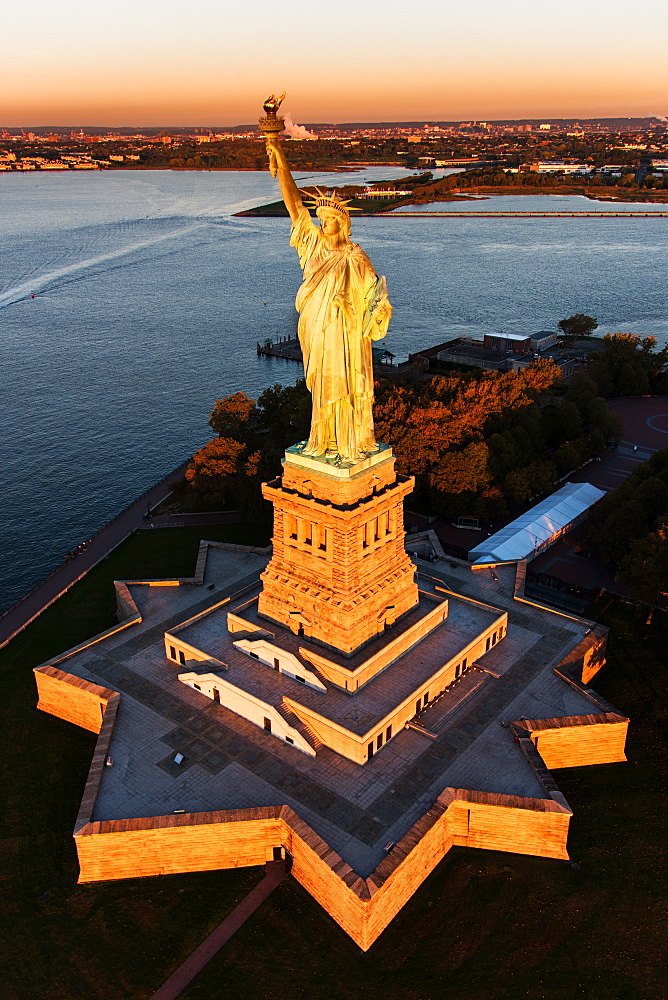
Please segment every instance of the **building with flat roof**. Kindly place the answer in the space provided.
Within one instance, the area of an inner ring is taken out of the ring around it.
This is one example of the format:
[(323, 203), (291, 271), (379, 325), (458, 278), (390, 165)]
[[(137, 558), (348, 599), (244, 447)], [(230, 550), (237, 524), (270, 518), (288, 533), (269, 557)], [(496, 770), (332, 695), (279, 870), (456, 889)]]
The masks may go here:
[(523, 335), (503, 333), (496, 333), (492, 334), (485, 334), (483, 340), (483, 349), (492, 351), (503, 354), (513, 353), (514, 354), (526, 354), (532, 352), (532, 339), (530, 335)]
[(550, 331), (540, 331), (531, 336), (531, 346), (532, 350), (539, 353), (548, 350), (557, 344), (560, 334)]

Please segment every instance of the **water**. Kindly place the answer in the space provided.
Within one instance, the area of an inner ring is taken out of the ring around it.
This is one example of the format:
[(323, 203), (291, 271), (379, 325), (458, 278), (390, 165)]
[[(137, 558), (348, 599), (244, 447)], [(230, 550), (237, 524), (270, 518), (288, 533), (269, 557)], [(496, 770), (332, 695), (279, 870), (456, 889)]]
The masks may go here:
[[(59, 563), (65, 554), (208, 439), (207, 417), (216, 398), (242, 388), (253, 397), (273, 382), (290, 383), (300, 374), (295, 363), (256, 356), (255, 341), (295, 331), (294, 296), (301, 277), (285, 219), (237, 219), (232, 213), (276, 198), (276, 185), (266, 172), (114, 172), (0, 175), (0, 329), (4, 391), (0, 415), (0, 467), (4, 471), (2, 544), (0, 554), (0, 607), (8, 605)], [(668, 342), (668, 219), (495, 219), (361, 218), (354, 221), (355, 236), (387, 279), (395, 311), (386, 346), (398, 356), (462, 333), (555, 329), (558, 320), (577, 311), (598, 316), (601, 332), (622, 330), (655, 335), (661, 344)], [(540, 210), (582, 200), (514, 196), (485, 201), (485, 209)], [(352, 176), (363, 181), (406, 176), (402, 168), (373, 168)], [(334, 176), (300, 174), (300, 183), (333, 184)]]

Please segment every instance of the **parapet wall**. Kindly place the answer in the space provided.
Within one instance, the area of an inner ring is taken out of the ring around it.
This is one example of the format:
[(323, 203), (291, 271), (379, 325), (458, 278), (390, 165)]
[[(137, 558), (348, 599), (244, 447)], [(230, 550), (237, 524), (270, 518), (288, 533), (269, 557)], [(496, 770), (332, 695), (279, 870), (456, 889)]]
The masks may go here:
[(567, 767), (586, 766), (602, 763), (622, 762), (626, 760), (625, 745), (629, 720), (616, 713), (604, 713), (584, 716), (537, 720), (521, 723), (527, 729), (547, 768), (552, 769)]
[(548, 793), (546, 799), (533, 799), (447, 788), (369, 877), (362, 878), (288, 806), (92, 822), (95, 799), (102, 778), (120, 696), (57, 670), (48, 666), (37, 670), (38, 683), (49, 696), (42, 704), (53, 707), (58, 693), (70, 687), (69, 716), (91, 722), (91, 705), (101, 717), (100, 703), (106, 697), (105, 713), (75, 829), (75, 838), (80, 866), (79, 882), (85, 882), (260, 865), (273, 858), (275, 848), (283, 847), (293, 858), (293, 875), (362, 949), (367, 950), (454, 844), (564, 859), (568, 857), (566, 846), (570, 813), (561, 796)]
[[(586, 674), (600, 665), (606, 635), (593, 632), (563, 660), (555, 673), (592, 701), (593, 714), (555, 719), (520, 720), (509, 725), (545, 790), (545, 798), (525, 798), (447, 787), (414, 826), (389, 852), (370, 877), (362, 878), (288, 806), (123, 819), (101, 822), (93, 821), (95, 803), (104, 771), (121, 694), (67, 673), (52, 663), (35, 669), (39, 709), (99, 734), (74, 833), (82, 882), (261, 865), (273, 858), (275, 848), (285, 848), (293, 858), (292, 874), (361, 948), (366, 951), (453, 846), (464, 846), (561, 859), (568, 859), (567, 840), (571, 811), (546, 768), (623, 760), (628, 720), (583, 684)], [(128, 625), (127, 621), (77, 648), (82, 648)], [(136, 613), (122, 592), (119, 597), (127, 615)], [(61, 663), (76, 650), (70, 650), (56, 661)]]
[(99, 733), (101, 728), (105, 710), (110, 699), (116, 695), (114, 691), (81, 679), (52, 666), (45, 666), (35, 670), (38, 695), (37, 708), (89, 731)]
[(80, 865), (80, 882), (85, 882), (260, 865), (272, 859), (274, 848), (283, 847), (292, 858), (292, 874), (354, 941), (366, 951), (453, 846), (467, 846), (564, 859), (570, 814), (549, 802), (475, 793), (476, 802), (466, 790), (446, 789), (368, 879), (361, 878), (289, 806), (221, 812), (177, 815), (86, 824), (75, 836)]
[(282, 843), (282, 828), (278, 815), (281, 807), (262, 809), (175, 815), (128, 820), (89, 823), (75, 835), (80, 867), (79, 882), (87, 882), (262, 865), (273, 857), (272, 848)]

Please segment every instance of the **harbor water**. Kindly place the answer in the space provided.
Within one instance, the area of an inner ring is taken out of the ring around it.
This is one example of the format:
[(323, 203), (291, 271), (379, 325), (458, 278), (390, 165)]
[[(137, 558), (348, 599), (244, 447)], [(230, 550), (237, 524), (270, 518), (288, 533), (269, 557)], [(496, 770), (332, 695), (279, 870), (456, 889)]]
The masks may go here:
[[(7, 606), (62, 561), (63, 556), (209, 439), (207, 419), (215, 399), (240, 389), (255, 397), (269, 384), (292, 382), (301, 372), (294, 362), (256, 355), (256, 342), (295, 332), (294, 297), (301, 278), (297, 258), (289, 243), (289, 219), (234, 216), (234, 212), (278, 198), (276, 184), (266, 172), (72, 171), (55, 174), (4, 173), (0, 178), (0, 335), (3, 391), (0, 406), (0, 467), (3, 471), (2, 542), (0, 549), (0, 609)], [(559, 320), (579, 311), (598, 317), (600, 333), (622, 331), (655, 336), (661, 345), (668, 342), (668, 218), (363, 218), (354, 219), (353, 235), (387, 279), (394, 313), (386, 345), (401, 361), (410, 352), (465, 333), (554, 331)], [(591, 211), (594, 202), (574, 197), (513, 196), (460, 204), (490, 211)], [(345, 178), (347, 183), (403, 176), (401, 168), (373, 168)], [(331, 184), (342, 177), (300, 174), (300, 183)]]

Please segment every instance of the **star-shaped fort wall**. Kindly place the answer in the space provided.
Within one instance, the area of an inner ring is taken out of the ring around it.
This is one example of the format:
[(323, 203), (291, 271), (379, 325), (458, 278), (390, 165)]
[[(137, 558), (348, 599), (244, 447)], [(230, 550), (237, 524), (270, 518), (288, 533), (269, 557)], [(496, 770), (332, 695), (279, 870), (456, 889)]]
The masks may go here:
[[(515, 567), (499, 567), (494, 575), (441, 561), (416, 578), (424, 614), (385, 626), (377, 642), (397, 653), (380, 655), (372, 643), (346, 658), (295, 630), (278, 628), (257, 616), (257, 598), (269, 551), (202, 542), (195, 576), (191, 579), (116, 582), (119, 625), (35, 669), (40, 709), (99, 734), (74, 833), (82, 882), (256, 865), (288, 854), (292, 873), (360, 947), (367, 950), (452, 846), (467, 846), (568, 860), (567, 838), (571, 812), (549, 769), (623, 760), (628, 720), (587, 686), (604, 661), (606, 630), (592, 623), (530, 603), (514, 593)], [(363, 681), (355, 691), (344, 689), (345, 671)]]

